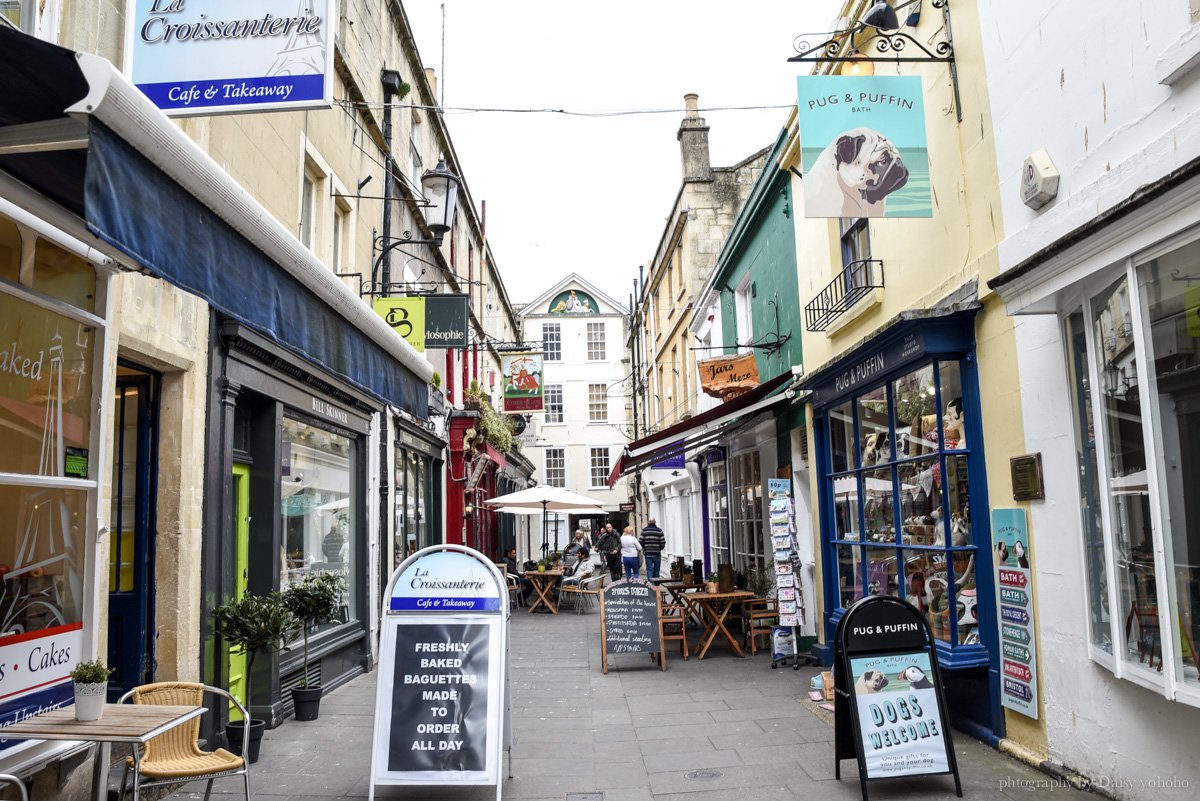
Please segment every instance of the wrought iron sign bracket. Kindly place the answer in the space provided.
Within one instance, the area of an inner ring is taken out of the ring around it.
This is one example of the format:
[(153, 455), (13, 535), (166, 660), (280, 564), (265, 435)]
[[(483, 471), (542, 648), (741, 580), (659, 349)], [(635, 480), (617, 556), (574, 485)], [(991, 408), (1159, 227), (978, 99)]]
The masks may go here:
[[(962, 122), (961, 100), (956, 65), (948, 0), (930, 0), (931, 7), (942, 11), (943, 25), (936, 35), (937, 40), (923, 44), (902, 28), (892, 31), (883, 31), (859, 22), (843, 30), (824, 33), (801, 34), (792, 42), (797, 55), (790, 57), (788, 62), (827, 64), (840, 64), (848, 62), (875, 63), (922, 63), (939, 62), (948, 64), (957, 121)], [(919, 4), (922, 0), (909, 0), (896, 6), (897, 11)]]

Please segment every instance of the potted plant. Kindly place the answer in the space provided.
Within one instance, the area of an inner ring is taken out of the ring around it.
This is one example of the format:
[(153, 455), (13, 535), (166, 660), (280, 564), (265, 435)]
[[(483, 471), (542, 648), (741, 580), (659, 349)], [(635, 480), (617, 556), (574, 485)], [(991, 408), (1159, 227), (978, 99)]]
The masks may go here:
[(543, 573), (547, 570), (548, 564), (548, 559), (540, 559), (537, 563), (537, 572)]
[(706, 578), (706, 588), (708, 593), (712, 593), (714, 594), (718, 592), (719, 582), (719, 576), (715, 573), (710, 573)]
[(292, 689), (295, 717), (299, 721), (317, 720), (322, 692), (320, 685), (313, 687), (308, 686), (308, 639), (310, 630), (337, 619), (345, 584), (341, 576), (331, 573), (309, 574), (301, 581), (286, 588), (282, 595), (283, 604), (300, 625), (303, 643), (303, 671), (300, 685)]
[[(297, 621), (284, 605), (278, 592), (262, 596), (246, 594), (240, 599), (218, 607), (212, 612), (218, 635), (232, 647), (240, 646), (247, 657), (245, 688), (246, 706), (248, 710), (252, 699), (252, 679), (255, 659), (260, 652), (268, 653), (283, 647), (297, 628)], [(240, 755), (243, 728), (248, 725), (250, 729), (249, 753), (245, 755), (251, 764), (256, 762), (265, 722), (256, 718), (248, 721), (231, 721), (225, 726), (230, 750)]]
[(747, 588), (758, 598), (767, 598), (776, 585), (776, 578), (773, 568), (766, 565), (747, 568), (746, 577)]
[(105, 666), (101, 660), (79, 662), (72, 670), (70, 675), (74, 683), (75, 707), (75, 718), (79, 721), (94, 721), (101, 718), (107, 698), (108, 679), (113, 671)]

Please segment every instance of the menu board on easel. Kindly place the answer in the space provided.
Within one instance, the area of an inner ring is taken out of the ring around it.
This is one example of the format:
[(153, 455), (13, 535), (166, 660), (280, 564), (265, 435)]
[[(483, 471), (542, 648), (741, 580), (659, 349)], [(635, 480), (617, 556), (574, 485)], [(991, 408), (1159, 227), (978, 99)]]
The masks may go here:
[(661, 596), (656, 587), (648, 582), (640, 579), (629, 579), (616, 582), (604, 588), (600, 595), (601, 621), (602, 669), (607, 674), (609, 654), (651, 653), (657, 654), (661, 670), (666, 671), (666, 655), (662, 645)]

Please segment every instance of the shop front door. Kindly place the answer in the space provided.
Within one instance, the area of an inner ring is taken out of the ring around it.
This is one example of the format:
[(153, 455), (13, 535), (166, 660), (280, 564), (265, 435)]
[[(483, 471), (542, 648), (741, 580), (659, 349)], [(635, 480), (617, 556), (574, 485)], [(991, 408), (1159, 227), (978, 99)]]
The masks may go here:
[[(233, 505), (233, 530), (235, 534), (235, 600), (240, 598), (246, 593), (248, 572), (249, 530), (249, 496), (250, 466), (236, 462), (232, 467)], [(229, 692), (249, 707), (245, 691), (247, 657), (241, 646), (227, 650), (229, 686)], [(229, 719), (234, 722), (242, 717), (236, 706), (230, 703)]]
[(113, 486), (109, 541), (110, 545), (107, 664), (114, 669), (109, 685), (109, 700), (115, 700), (128, 689), (153, 680), (153, 579), (157, 453), (157, 376), (121, 364), (119, 368), (114, 404)]

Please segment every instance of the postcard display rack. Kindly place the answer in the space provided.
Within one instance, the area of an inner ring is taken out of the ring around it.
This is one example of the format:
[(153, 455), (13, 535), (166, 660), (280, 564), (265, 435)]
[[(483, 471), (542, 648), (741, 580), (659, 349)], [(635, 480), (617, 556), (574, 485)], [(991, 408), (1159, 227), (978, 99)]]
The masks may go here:
[[(794, 503), (791, 494), (791, 483), (789, 479), (768, 479), (769, 521), (777, 589), (778, 625), (772, 635), (772, 669), (790, 663), (797, 670), (802, 663), (814, 661), (813, 656), (798, 652), (799, 630), (804, 624), (805, 606), (803, 602), (801, 576), (802, 565), (799, 555)], [(785, 643), (782, 648), (776, 643)]]

